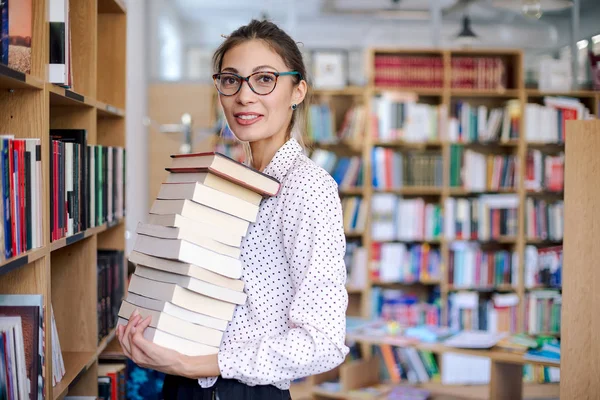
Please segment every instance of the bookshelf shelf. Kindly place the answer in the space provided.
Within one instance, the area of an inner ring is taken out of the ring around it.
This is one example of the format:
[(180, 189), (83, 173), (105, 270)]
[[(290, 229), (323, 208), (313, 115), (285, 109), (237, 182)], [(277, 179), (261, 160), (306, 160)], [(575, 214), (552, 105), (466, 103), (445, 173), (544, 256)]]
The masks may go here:
[(347, 285), (346, 289), (349, 294), (360, 294), (364, 292), (366, 290), (363, 288), (359, 288), (348, 286)]
[(51, 84), (47, 83), (46, 86), (50, 94), (50, 106), (68, 106), (91, 107), (96, 107), (96, 102), (92, 99), (76, 92)]
[(499, 142), (450, 142), (451, 145), (461, 145), (467, 147), (473, 147), (494, 148), (501, 148), (505, 147), (510, 148), (515, 148), (519, 146), (519, 140), (509, 140), (511, 141)]
[(387, 92), (398, 93), (412, 93), (416, 94), (420, 96), (429, 97), (443, 97), (443, 88), (433, 88), (399, 87), (375, 87), (374, 90), (375, 94), (382, 94)]
[(525, 94), (529, 97), (559, 96), (571, 97), (588, 98), (594, 98), (598, 95), (598, 91), (589, 91), (581, 90), (564, 92), (560, 91), (541, 91), (537, 89), (526, 89)]
[(373, 189), (373, 193), (391, 193), (401, 195), (424, 196), (441, 196), (443, 188), (441, 187), (412, 186), (406, 186), (401, 188), (377, 188)]
[[(68, 393), (69, 387), (75, 383), (90, 367), (96, 360), (96, 352), (63, 352), (63, 358), (65, 366), (66, 374), (58, 384), (51, 389), (53, 393), (52, 398), (55, 400), (63, 398)], [(49, 383), (51, 384), (51, 379)]]
[(0, 276), (8, 273), (12, 271), (35, 261), (47, 255), (47, 249), (43, 247), (39, 248), (33, 249), (10, 259), (6, 260), (0, 264)]
[(95, 356), (99, 357), (100, 355), (107, 347), (116, 336), (116, 328), (110, 331), (110, 333), (101, 340), (98, 346), (98, 349)]
[(449, 195), (454, 196), (476, 196), (488, 194), (517, 194), (518, 192), (516, 188), (500, 188), (496, 190), (474, 191), (468, 189), (451, 187), (449, 189)]
[(5, 89), (36, 89), (40, 90), (44, 88), (44, 82), (33, 76), (12, 69), (0, 63), (0, 88)]
[(378, 140), (373, 142), (374, 147), (402, 148), (431, 148), (442, 147), (444, 144), (444, 142), (439, 140), (426, 141), (422, 142), (413, 142), (400, 140), (392, 141), (384, 141)]
[(125, 110), (106, 103), (100, 101), (96, 101), (97, 115), (99, 117), (117, 118), (121, 118), (125, 117)]
[(451, 89), (451, 97), (458, 97), (465, 98), (463, 97), (484, 98), (519, 98), (519, 90), (510, 89), (503, 91), (488, 90), (476, 89)]
[(448, 290), (453, 292), (458, 291), (465, 291), (488, 292), (515, 292), (519, 289), (511, 285), (501, 285), (486, 287), (476, 287), (462, 286), (448, 285)]
[(338, 89), (315, 89), (313, 92), (314, 95), (319, 96), (362, 96), (366, 88), (358, 86), (349, 86), (344, 88)]
[(372, 285), (375, 286), (419, 286), (417, 285), (426, 286), (435, 286), (440, 285), (441, 281), (437, 280), (422, 280), (414, 281), (408, 282), (410, 281), (402, 282), (404, 281), (394, 282), (380, 281), (376, 280), (372, 280)]
[[(44, 316), (44, 340), (45, 398), (56, 399), (69, 395), (98, 396), (97, 356), (114, 336), (114, 332), (98, 344), (98, 303), (99, 249), (125, 250), (124, 218), (56, 241), (52, 242), (50, 207), (53, 192), (50, 157), (52, 153), (50, 129), (85, 129), (88, 145), (116, 146), (125, 147), (126, 139), (125, 113), (126, 83), (126, 9), (124, 0), (79, 0), (70, 2), (69, 18), (72, 83), (70, 90), (48, 81), (49, 42), (48, 16), (49, 0), (29, 0), (31, 4), (31, 73), (23, 74), (0, 64), (0, 106), (4, 112), (0, 114), (0, 131), (13, 134), (15, 139), (38, 139), (41, 152), (41, 191), (36, 197), (41, 203), (41, 237), (36, 248), (0, 263), (0, 294), (34, 294), (43, 296)], [(53, 345), (50, 312), (53, 308), (66, 373), (57, 387), (52, 387)], [(66, 161), (73, 162), (62, 153), (66, 171), (72, 172)], [(31, 228), (34, 224), (25, 220), (26, 228)]]
[(339, 190), (339, 194), (342, 196), (359, 196), (363, 194), (365, 190), (359, 187), (355, 187), (357, 188), (343, 188)]

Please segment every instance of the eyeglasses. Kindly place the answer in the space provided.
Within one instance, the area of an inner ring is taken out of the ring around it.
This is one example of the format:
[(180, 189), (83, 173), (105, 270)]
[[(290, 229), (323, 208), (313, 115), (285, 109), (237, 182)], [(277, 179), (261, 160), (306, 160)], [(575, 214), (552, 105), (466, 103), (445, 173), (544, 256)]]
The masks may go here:
[(252, 74), (246, 77), (243, 77), (237, 74), (227, 72), (214, 74), (213, 79), (216, 87), (220, 94), (227, 96), (231, 96), (237, 94), (241, 88), (243, 82), (246, 81), (253, 92), (259, 95), (268, 95), (275, 89), (277, 82), (279, 76), (298, 75), (302, 80), (302, 75), (297, 71), (282, 72), (260, 71)]

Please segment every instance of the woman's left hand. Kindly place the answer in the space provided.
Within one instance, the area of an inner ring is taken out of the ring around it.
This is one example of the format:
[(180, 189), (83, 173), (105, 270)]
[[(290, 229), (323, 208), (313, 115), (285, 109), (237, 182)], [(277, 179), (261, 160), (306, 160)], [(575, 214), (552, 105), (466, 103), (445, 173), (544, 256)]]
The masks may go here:
[(151, 369), (168, 374), (177, 375), (182, 375), (183, 369), (183, 355), (173, 350), (154, 344), (143, 337), (144, 330), (150, 325), (151, 320), (150, 316), (143, 320), (137, 311), (133, 313), (126, 326), (119, 325), (117, 329), (117, 336), (125, 354), (129, 358), (135, 363), (141, 367)]

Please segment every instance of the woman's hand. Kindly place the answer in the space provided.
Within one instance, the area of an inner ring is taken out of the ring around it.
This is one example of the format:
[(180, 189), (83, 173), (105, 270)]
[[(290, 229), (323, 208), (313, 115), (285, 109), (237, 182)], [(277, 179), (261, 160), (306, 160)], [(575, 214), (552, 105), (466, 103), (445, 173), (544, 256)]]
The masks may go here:
[(117, 329), (117, 336), (125, 354), (129, 358), (135, 363), (141, 367), (151, 369), (168, 374), (182, 376), (194, 379), (211, 376), (218, 376), (220, 373), (218, 365), (218, 361), (217, 354), (204, 356), (186, 356), (176, 351), (154, 344), (143, 337), (143, 332), (150, 324), (151, 320), (150, 316), (143, 320), (136, 309), (131, 316), (126, 326), (119, 325)]

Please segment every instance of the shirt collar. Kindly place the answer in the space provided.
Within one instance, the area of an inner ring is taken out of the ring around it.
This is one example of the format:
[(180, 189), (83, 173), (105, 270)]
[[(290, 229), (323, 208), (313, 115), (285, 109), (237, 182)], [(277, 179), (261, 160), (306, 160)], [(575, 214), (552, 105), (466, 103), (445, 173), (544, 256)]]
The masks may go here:
[(295, 138), (290, 138), (286, 143), (279, 148), (272, 159), (267, 165), (264, 170), (264, 173), (276, 179), (281, 183), (292, 167), (298, 155), (303, 151), (302, 147)]

